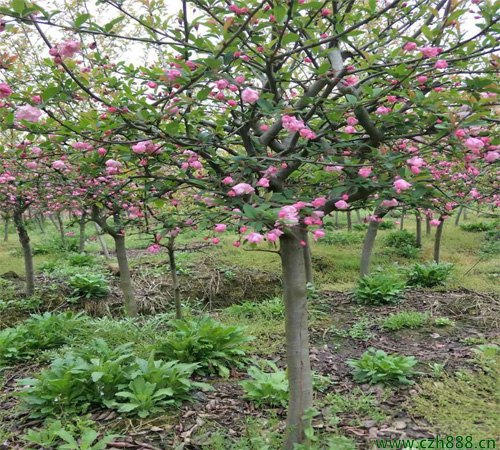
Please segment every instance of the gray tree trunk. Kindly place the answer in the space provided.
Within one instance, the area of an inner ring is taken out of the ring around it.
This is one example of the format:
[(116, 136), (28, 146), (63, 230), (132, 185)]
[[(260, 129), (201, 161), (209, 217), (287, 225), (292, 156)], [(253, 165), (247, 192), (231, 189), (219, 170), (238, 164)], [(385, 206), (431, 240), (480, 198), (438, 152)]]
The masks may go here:
[(422, 222), (420, 214), (416, 214), (416, 244), (417, 248), (422, 248)]
[(310, 425), (310, 420), (304, 418), (304, 414), (313, 404), (312, 378), (309, 354), (309, 342), (307, 318), (307, 295), (305, 262), (304, 253), (300, 241), (305, 240), (304, 231), (298, 229), (294, 235), (290, 233), (283, 234), (280, 238), (281, 248), (280, 252), (282, 263), (286, 325), (286, 344), (289, 391), (289, 401), (287, 419), (287, 427), (284, 440), (284, 450), (293, 450), (295, 443), (302, 443), (306, 440), (305, 431)]
[(347, 226), (348, 232), (352, 232), (352, 215), (351, 211), (347, 211)]
[(182, 319), (182, 306), (180, 296), (180, 288), (178, 280), (176, 264), (175, 257), (175, 238), (171, 236), (168, 243), (167, 247), (169, 258), (169, 262), (171, 275), (172, 279), (174, 303), (176, 312), (176, 319)]
[(463, 213), (463, 219), (466, 220), (467, 220), (467, 208), (464, 208)]
[(371, 221), (369, 223), (364, 242), (362, 252), (360, 266), (360, 276), (362, 277), (370, 274), (371, 256), (372, 258), (374, 244), (378, 231), (380, 223)]
[(360, 213), (360, 211), (358, 210), (356, 210), (357, 223), (360, 224), (362, 223), (362, 219)]
[(464, 211), (464, 207), (462, 206), (460, 206), (455, 220), (455, 226), (457, 226), (459, 225), (461, 216), (463, 211)]
[(304, 259), (306, 275), (306, 282), (312, 284), (314, 284), (314, 275), (312, 261), (312, 256), (310, 243), (308, 234), (309, 233), (305, 232), (305, 238), (306, 246), (303, 247)]
[(86, 213), (82, 213), (82, 214), (79, 220), (80, 229), (79, 234), (79, 250), (80, 252), (84, 252), (85, 248), (86, 236), (85, 237), (86, 221)]
[(426, 216), (426, 233), (427, 235), (431, 234), (431, 230), (430, 221), (431, 220), (429, 216)]
[(45, 227), (44, 229), (44, 224), (40, 216), (39, 215), (35, 215), (35, 219), (37, 222), (39, 226), (40, 230), (43, 233), (41, 234), (46, 234)]
[(9, 225), (10, 219), (8, 218), (5, 219), (4, 228), (4, 242), (7, 242), (9, 237)]
[(97, 238), (100, 243), (105, 259), (111, 259), (110, 256), (108, 248), (104, 239), (104, 238), (101, 233), (101, 229), (98, 224), (94, 221), (95, 229), (98, 233)]
[(60, 233), (61, 239), (64, 248), (65, 247), (66, 249), (66, 241), (64, 225), (61, 213), (59, 212), (55, 215), (57, 216), (58, 228)]
[(402, 210), (400, 225), (400, 229), (401, 231), (404, 230), (404, 223), (405, 215), (406, 211), (404, 207)]
[(441, 216), (440, 218), (441, 223), (438, 226), (436, 230), (434, 246), (434, 261), (437, 263), (441, 262), (440, 261), (440, 254), (441, 242), (444, 224), (444, 220)]
[(31, 297), (34, 293), (35, 288), (34, 271), (34, 267), (33, 256), (31, 247), (30, 243), (30, 239), (26, 228), (24, 219), (21, 212), (15, 212), (13, 217), (17, 232), (19, 237), (19, 241), (22, 247), (23, 251), (25, 269), (26, 287), (26, 295)]
[(126, 312), (129, 317), (136, 317), (138, 314), (138, 309), (133, 289), (127, 254), (126, 252), (125, 237), (114, 233), (113, 238), (115, 242), (115, 246), (118, 263), (120, 274), (120, 287), (123, 294), (123, 298)]
[(334, 224), (335, 228), (339, 228), (339, 216), (338, 211), (335, 211), (335, 220)]

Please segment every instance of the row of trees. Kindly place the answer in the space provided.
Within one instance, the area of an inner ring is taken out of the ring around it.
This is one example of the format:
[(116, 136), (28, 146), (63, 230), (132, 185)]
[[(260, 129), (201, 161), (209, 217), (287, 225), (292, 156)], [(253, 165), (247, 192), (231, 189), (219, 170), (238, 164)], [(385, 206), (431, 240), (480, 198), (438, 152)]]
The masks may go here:
[(478, 200), (499, 207), (498, 66), (500, 4), (488, 1), (421, 0), (411, 1), (362, 1), (248, 0), (244, 3), (215, 0), (183, 0), (180, 11), (170, 15), (166, 1), (144, 2), (102, 0), (91, 6), (84, 0), (74, 0), (71, 8), (54, 0), (39, 4), (25, 0), (4, 1), (0, 31), (10, 38), (3, 40), (0, 93), (4, 167), (0, 179), (2, 205), (15, 222), (24, 249), (30, 244), (22, 218), (29, 207), (51, 212), (57, 203), (90, 219), (114, 239), (127, 312), (133, 316), (137, 311), (130, 282), (125, 241), (133, 226), (152, 236), (152, 252), (164, 245), (171, 249), (177, 232), (196, 226), (204, 236), (218, 243), (218, 234), (230, 229), (240, 236), (234, 245), (256, 246), (266, 241), (281, 256), (286, 314), (287, 363), (290, 392), (285, 449), (304, 441), (308, 422), (304, 412), (313, 405), (308, 336), (306, 282), (311, 277), (308, 237), (321, 238), (323, 218), (336, 211), (372, 208), (367, 243), (375, 237), (376, 225), (390, 209), (401, 207), (431, 217), (440, 234), (445, 219), (456, 209)]

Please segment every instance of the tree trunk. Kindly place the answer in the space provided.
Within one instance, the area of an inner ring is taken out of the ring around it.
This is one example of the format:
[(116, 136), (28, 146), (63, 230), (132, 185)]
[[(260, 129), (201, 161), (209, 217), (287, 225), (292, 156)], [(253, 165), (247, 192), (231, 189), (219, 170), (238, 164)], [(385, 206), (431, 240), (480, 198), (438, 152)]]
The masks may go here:
[(85, 235), (86, 221), (86, 213), (82, 213), (79, 223), (80, 227), (79, 238), (79, 250), (80, 252), (84, 252), (85, 248), (85, 243), (86, 239)]
[(356, 210), (357, 223), (360, 224), (362, 223), (362, 219), (360, 213), (360, 211), (358, 210)]
[(347, 226), (348, 232), (352, 232), (352, 215), (351, 211), (347, 211)]
[(372, 254), (375, 241), (378, 231), (380, 223), (374, 221), (370, 221), (368, 227), (365, 238), (363, 246), (360, 267), (360, 276), (362, 277), (370, 274), (370, 267)]
[(289, 401), (287, 419), (287, 427), (284, 440), (284, 450), (293, 450), (294, 444), (305, 442), (305, 431), (310, 425), (310, 419), (304, 419), (304, 414), (313, 404), (312, 378), (309, 355), (309, 343), (307, 319), (307, 295), (305, 262), (304, 253), (300, 241), (305, 239), (305, 231), (297, 230), (295, 235), (287, 232), (280, 237), (281, 248), (280, 252), (282, 263), (286, 325), (286, 341), (287, 363), (289, 390)]
[(98, 224), (94, 221), (95, 229), (98, 233), (97, 238), (100, 243), (105, 259), (109, 260), (110, 259), (110, 255), (105, 241), (104, 238), (101, 233), (101, 229)]
[(416, 244), (417, 248), (422, 248), (422, 223), (420, 214), (416, 214)]
[(31, 297), (34, 293), (35, 286), (34, 275), (34, 267), (33, 256), (28, 233), (26, 229), (25, 223), (21, 212), (14, 212), (14, 221), (17, 231), (19, 237), (19, 241), (22, 247), (23, 251), (25, 269), (26, 287), (26, 295)]
[(114, 234), (113, 235), (120, 274), (120, 287), (123, 294), (125, 309), (128, 316), (135, 317), (138, 315), (138, 309), (133, 290), (129, 265), (126, 251), (125, 238), (123, 235)]
[(8, 218), (5, 219), (4, 228), (4, 242), (7, 242), (9, 237), (9, 225), (10, 219)]
[(464, 211), (464, 207), (462, 206), (460, 206), (455, 220), (455, 226), (457, 226), (459, 225), (461, 216), (463, 211)]
[(168, 243), (167, 247), (169, 258), (170, 271), (171, 273), (173, 287), (174, 301), (176, 313), (176, 319), (182, 319), (182, 307), (180, 297), (180, 289), (176, 270), (177, 272), (175, 257), (175, 247), (174, 249), (175, 237), (171, 236)]
[(314, 284), (314, 276), (312, 262), (312, 256), (310, 243), (308, 234), (309, 233), (305, 232), (305, 237), (304, 241), (306, 242), (306, 246), (303, 247), (304, 259), (306, 275), (306, 282), (312, 284)]
[(401, 231), (404, 230), (404, 224), (405, 214), (406, 212), (404, 208), (402, 210), (400, 225), (400, 229)]
[(430, 221), (431, 220), (429, 216), (426, 216), (426, 233), (427, 235), (431, 234), (431, 230)]
[(335, 228), (339, 228), (339, 216), (338, 211), (335, 211), (335, 220), (334, 224)]
[(444, 220), (441, 216), (440, 219), (439, 219), (441, 223), (437, 226), (435, 237), (434, 248), (434, 261), (437, 263), (441, 262), (440, 261), (440, 253), (441, 241), (444, 224)]
[(466, 220), (467, 220), (467, 208), (464, 208), (463, 213), (463, 219)]
[(53, 214), (50, 214), (49, 217), (52, 223), (56, 229), (57, 231), (58, 229), (58, 227), (57, 222), (56, 222)]
[(41, 234), (46, 234), (46, 233), (43, 222), (40, 216), (39, 215), (35, 215), (35, 219), (37, 222), (39, 226), (40, 230), (43, 233)]
[(57, 216), (58, 227), (60, 234), (63, 247), (66, 248), (66, 239), (65, 234), (64, 225), (60, 211), (56, 216)]

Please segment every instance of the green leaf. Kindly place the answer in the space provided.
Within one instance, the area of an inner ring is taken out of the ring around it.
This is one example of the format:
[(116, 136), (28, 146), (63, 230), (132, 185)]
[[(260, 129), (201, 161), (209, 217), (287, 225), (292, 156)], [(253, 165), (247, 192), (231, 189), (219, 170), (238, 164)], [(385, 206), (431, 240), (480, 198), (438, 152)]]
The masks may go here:
[(44, 102), (45, 103), (56, 95), (60, 90), (60, 86), (50, 86), (43, 91), (41, 95), (42, 95), (42, 99)]
[(24, 0), (13, 0), (12, 3), (12, 7), (15, 12), (20, 15), (21, 15), (24, 9), (25, 9), (25, 5)]
[(105, 32), (110, 32), (115, 25), (124, 20), (125, 16), (119, 16), (108, 23), (103, 27)]
[(285, 19), (287, 12), (287, 8), (284, 6), (279, 5), (273, 9), (273, 11), (276, 22), (281, 23)]
[(299, 40), (299, 36), (297, 34), (293, 33), (289, 33), (284, 36), (282, 40), (282, 45), (286, 45), (290, 43), (295, 42)]
[(74, 24), (75, 28), (79, 28), (92, 16), (89, 14), (80, 14), (75, 20)]
[(357, 104), (358, 100), (356, 96), (350, 94), (346, 94), (346, 98), (349, 103), (354, 106)]

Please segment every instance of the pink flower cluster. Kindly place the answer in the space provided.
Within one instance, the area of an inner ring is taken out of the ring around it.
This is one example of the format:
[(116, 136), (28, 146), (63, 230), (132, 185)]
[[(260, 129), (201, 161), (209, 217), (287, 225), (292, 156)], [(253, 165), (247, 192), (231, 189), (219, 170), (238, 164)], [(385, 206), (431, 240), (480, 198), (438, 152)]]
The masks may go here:
[(287, 131), (294, 132), (299, 132), (300, 136), (307, 139), (314, 139), (316, 136), (314, 132), (306, 127), (303, 121), (296, 118), (297, 117), (291, 116), (286, 115), (281, 118), (283, 126)]
[(146, 140), (148, 141), (143, 141), (136, 144), (132, 146), (132, 151), (137, 154), (141, 154), (146, 153), (150, 155), (153, 154), (162, 154), (161, 150), (159, 150), (160, 145), (153, 144), (151, 140)]
[(11, 88), (5, 83), (0, 83), (0, 99), (4, 99), (10, 96), (13, 92)]
[(15, 115), (16, 120), (20, 121), (21, 120), (25, 120), (30, 122), (37, 123), (38, 122), (41, 115), (42, 115), (42, 111), (28, 104), (24, 106), (19, 108), (18, 109)]
[(67, 58), (73, 58), (75, 54), (81, 53), (81, 43), (73, 40), (69, 40), (64, 42), (57, 45), (49, 50), (49, 54), (54, 57)]
[(187, 161), (182, 163), (181, 167), (183, 170), (187, 170), (190, 167), (196, 170), (200, 170), (203, 168), (203, 164), (199, 161), (199, 155), (194, 152), (190, 150), (187, 150), (183, 152), (183, 154), (188, 156), (188, 160)]

